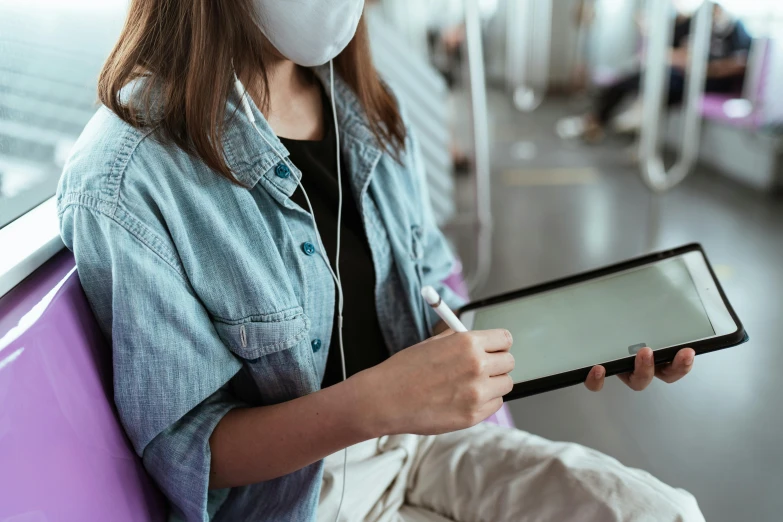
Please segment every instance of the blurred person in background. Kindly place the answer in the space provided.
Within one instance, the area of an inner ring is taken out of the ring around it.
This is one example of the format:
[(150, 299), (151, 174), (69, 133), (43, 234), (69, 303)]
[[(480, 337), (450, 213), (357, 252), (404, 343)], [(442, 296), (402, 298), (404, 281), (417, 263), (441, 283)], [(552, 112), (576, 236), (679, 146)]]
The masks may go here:
[[(741, 93), (752, 39), (742, 23), (720, 5), (715, 5), (714, 10), (705, 93)], [(601, 89), (595, 98), (593, 109), (582, 117), (562, 119), (557, 126), (558, 134), (564, 138), (581, 137), (589, 142), (598, 142), (604, 137), (606, 128), (624, 101), (640, 92), (642, 77), (641, 70), (620, 79)], [(669, 107), (680, 105), (684, 98), (686, 79), (686, 71), (689, 59), (689, 41), (692, 23), (692, 16), (680, 14), (677, 18), (669, 58), (670, 65), (667, 102)]]
[[(419, 295), (422, 285), (433, 285), (455, 309), (462, 301), (441, 283), (450, 273), (454, 259), (420, 192), (421, 167), (416, 142), (393, 93), (379, 79), (371, 62), (361, 0), (234, 0), (132, 0), (125, 27), (99, 78), (100, 109), (84, 130), (66, 164), (57, 195), (62, 238), (75, 255), (82, 286), (112, 347), (114, 398), (122, 424), (145, 467), (169, 501), (172, 521), (335, 520), (402, 521), (536, 520), (541, 521), (703, 521), (694, 497), (611, 458), (576, 444), (551, 442), (523, 432), (479, 423), (498, 410), (511, 387), (511, 337), (505, 330), (445, 333)], [(633, 390), (645, 389), (655, 376), (672, 383), (687, 374), (693, 365), (694, 350), (682, 350), (671, 365), (655, 368), (650, 348), (639, 351), (634, 372), (620, 377)], [(604, 385), (605, 369), (597, 365), (585, 384), (596, 392)]]

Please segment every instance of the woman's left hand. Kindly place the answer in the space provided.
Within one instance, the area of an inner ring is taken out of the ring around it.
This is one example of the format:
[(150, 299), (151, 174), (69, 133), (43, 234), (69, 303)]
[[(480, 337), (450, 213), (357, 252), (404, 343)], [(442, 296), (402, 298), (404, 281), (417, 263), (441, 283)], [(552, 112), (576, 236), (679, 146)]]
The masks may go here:
[[(689, 373), (693, 366), (695, 351), (690, 348), (681, 349), (675, 356), (674, 360), (670, 363), (655, 367), (652, 349), (645, 347), (638, 352), (635, 359), (635, 367), (633, 372), (617, 375), (627, 386), (636, 391), (644, 390), (652, 381), (654, 376), (668, 383), (676, 382)], [(604, 366), (598, 365), (592, 368), (585, 382), (585, 386), (592, 391), (600, 391), (604, 384), (606, 372)]]

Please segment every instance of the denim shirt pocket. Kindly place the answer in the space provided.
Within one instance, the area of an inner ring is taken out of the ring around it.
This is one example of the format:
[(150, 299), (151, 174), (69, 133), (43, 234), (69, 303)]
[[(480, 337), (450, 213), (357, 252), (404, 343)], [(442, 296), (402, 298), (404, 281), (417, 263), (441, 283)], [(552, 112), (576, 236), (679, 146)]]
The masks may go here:
[(233, 353), (246, 362), (253, 363), (268, 355), (295, 347), (299, 343), (307, 337), (310, 326), (310, 322), (301, 306), (275, 313), (251, 316), (237, 321), (215, 320), (214, 324), (219, 337)]

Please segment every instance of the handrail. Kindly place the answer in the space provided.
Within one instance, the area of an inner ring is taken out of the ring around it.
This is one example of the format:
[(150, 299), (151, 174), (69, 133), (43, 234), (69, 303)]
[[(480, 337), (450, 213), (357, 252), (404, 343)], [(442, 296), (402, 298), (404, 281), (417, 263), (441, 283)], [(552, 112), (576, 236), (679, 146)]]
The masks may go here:
[(515, 106), (521, 111), (532, 112), (542, 103), (549, 84), (553, 0), (508, 0), (506, 6), (506, 72), (507, 86), (512, 93)]
[(723, 104), (723, 113), (730, 118), (738, 120), (743, 120), (755, 127), (759, 126), (765, 103), (764, 80), (768, 71), (766, 70), (769, 48), (771, 40), (767, 38), (753, 38), (748, 55), (746, 71), (744, 76), (743, 89), (741, 95), (726, 100)]
[(697, 159), (701, 135), (701, 103), (704, 93), (708, 63), (714, 4), (711, 0), (705, 0), (696, 13), (692, 34), (686, 83), (686, 98), (683, 111), (684, 123), (680, 159), (667, 171), (659, 149), (660, 124), (669, 71), (668, 54), (673, 27), (673, 20), (670, 2), (659, 0), (647, 0), (647, 16), (649, 23), (649, 42), (645, 69), (643, 75), (643, 122), (640, 135), (641, 178), (653, 192), (665, 192), (683, 181), (691, 171)]
[(742, 98), (749, 101), (755, 107), (760, 103), (759, 96), (760, 85), (763, 80), (762, 75), (765, 73), (764, 68), (766, 56), (769, 51), (770, 39), (765, 37), (753, 38), (750, 50), (748, 53), (747, 65), (743, 88)]
[(3, 254), (0, 258), (0, 298), (8, 292), (47, 261), (64, 247), (59, 232), (59, 224), (57, 216), (55, 196), (53, 196), (7, 225), (0, 230), (0, 250)]
[(469, 73), (474, 148), (475, 190), (477, 237), (476, 268), (473, 274), (466, 278), (470, 291), (475, 291), (483, 285), (488, 275), (491, 262), (491, 244), (487, 246), (487, 238), (491, 239), (493, 222), (491, 197), (490, 154), (488, 112), (480, 13), (478, 0), (464, 0), (466, 42)]
[[(594, 21), (594, 11), (590, 13), (590, 21), (586, 12), (587, 9), (595, 10), (593, 5), (588, 6), (583, 0), (582, 6), (577, 19), (575, 45), (573, 50), (573, 54), (570, 66), (572, 73), (572, 79), (581, 80), (574, 73), (587, 74), (589, 63), (586, 55), (589, 35), (589, 27)], [(576, 85), (580, 90), (584, 85), (579, 81)]]
[[(747, 65), (743, 86), (742, 99), (747, 102), (746, 117), (753, 117), (755, 125), (759, 123), (760, 117), (764, 110), (766, 93), (765, 84), (766, 76), (769, 72), (768, 67), (770, 48), (772, 44), (772, 38), (765, 36), (753, 38), (750, 50), (748, 54)], [(725, 104), (723, 109), (726, 110)]]

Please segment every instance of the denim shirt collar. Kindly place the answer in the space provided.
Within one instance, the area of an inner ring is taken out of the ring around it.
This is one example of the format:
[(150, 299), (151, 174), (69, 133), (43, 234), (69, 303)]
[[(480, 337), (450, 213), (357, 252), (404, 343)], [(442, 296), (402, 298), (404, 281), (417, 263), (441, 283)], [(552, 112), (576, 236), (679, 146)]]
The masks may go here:
[[(288, 207), (294, 206), (290, 199), (296, 188), (302, 175), (298, 168), (291, 169), (291, 175), (283, 178), (276, 175), (274, 167), (281, 161), (280, 156), (288, 158), (290, 154), (277, 137), (264, 116), (249, 96), (247, 100), (256, 119), (255, 125), (266, 140), (262, 139), (245, 116), (239, 96), (232, 88), (227, 103), (227, 123), (223, 141), (227, 161), (238, 182), (250, 189), (260, 183), (278, 202)], [(367, 118), (355, 93), (336, 73), (334, 79), (334, 95), (340, 134), (343, 139), (341, 145), (342, 153), (349, 158), (349, 152), (355, 154), (357, 143), (361, 145), (359, 152), (360, 159), (372, 164), (381, 156), (381, 149), (369, 126)], [(352, 187), (361, 190), (366, 184), (371, 169), (349, 169)], [(322, 83), (327, 93), (331, 98), (329, 66), (314, 67), (313, 72)], [(360, 179), (356, 179), (354, 174), (359, 174)]]
[[(289, 154), (269, 125), (266, 119), (250, 97), (246, 96), (252, 112), (256, 120), (255, 125), (257, 132), (244, 113), (239, 95), (232, 88), (227, 101), (227, 119), (223, 142), (227, 162), (238, 182), (248, 188), (252, 188), (263, 179), (265, 185), (275, 199), (282, 203), (292, 195), (301, 177), (301, 172), (294, 168), (288, 178), (282, 178), (275, 175), (273, 167), (281, 162), (281, 157), (288, 158)], [(263, 137), (259, 136), (259, 131)]]

